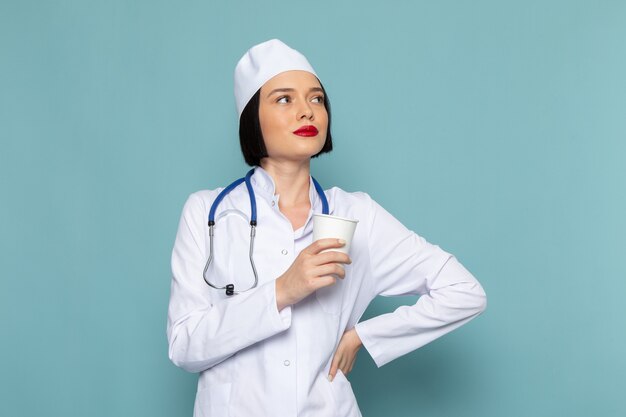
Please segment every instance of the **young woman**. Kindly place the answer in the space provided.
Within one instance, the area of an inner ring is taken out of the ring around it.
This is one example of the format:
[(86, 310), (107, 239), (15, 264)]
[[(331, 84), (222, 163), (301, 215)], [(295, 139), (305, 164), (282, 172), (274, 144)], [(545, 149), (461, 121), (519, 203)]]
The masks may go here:
[[(235, 68), (235, 96), (240, 119), (240, 142), (245, 161), (253, 167), (244, 180), (229, 187), (196, 192), (189, 197), (183, 209), (172, 256), (172, 280), (167, 329), (170, 360), (184, 370), (200, 373), (194, 411), (194, 416), (352, 417), (361, 415), (348, 378), (360, 346), (364, 346), (379, 367), (455, 329), (485, 310), (486, 296), (478, 281), (450, 254), (405, 227), (364, 192), (346, 192), (336, 186), (324, 192), (310, 174), (310, 159), (332, 150), (330, 106), (326, 92), (306, 58), (275, 38), (250, 48)], [(359, 220), (349, 254), (324, 249), (340, 248), (345, 242), (332, 238), (312, 242), (312, 214), (324, 211), (336, 216)], [(359, 323), (359, 319), (375, 296), (409, 295), (421, 295), (416, 303)]]

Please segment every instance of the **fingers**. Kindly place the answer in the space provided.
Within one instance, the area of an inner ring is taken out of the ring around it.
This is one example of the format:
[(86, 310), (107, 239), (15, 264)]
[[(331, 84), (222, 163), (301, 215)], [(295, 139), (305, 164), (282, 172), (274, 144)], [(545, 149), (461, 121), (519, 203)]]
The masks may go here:
[(344, 369), (347, 369), (347, 364), (349, 360), (340, 348), (335, 352), (335, 356), (333, 358), (329, 372), (328, 378), (331, 383), (334, 379), (338, 370), (341, 369), (345, 376), (345, 373)]
[(329, 373), (328, 377), (329, 381), (333, 381), (335, 377), (338, 370), (341, 370), (345, 377), (352, 371), (356, 356), (351, 357), (344, 355), (337, 354), (333, 359)]
[(356, 359), (360, 345), (358, 345), (354, 349), (354, 343), (352, 340), (351, 334), (355, 333), (353, 329), (351, 330), (345, 331), (334, 354), (329, 372), (328, 378), (331, 382), (335, 377), (338, 370), (341, 370), (345, 377), (351, 372), (356, 361)]
[(328, 286), (334, 285), (335, 284), (337, 279), (333, 276), (324, 276), (316, 278), (316, 284), (315, 290)]
[(319, 277), (323, 277), (331, 275), (334, 275), (342, 279), (345, 278), (346, 273), (344, 268), (340, 264), (334, 263), (328, 263), (330, 264), (319, 265), (315, 270), (315, 274)]
[(331, 365), (329, 372), (328, 378), (331, 383), (334, 379), (338, 370), (341, 370), (346, 377), (351, 371), (354, 365), (356, 358), (356, 354), (351, 354), (345, 350), (341, 340), (332, 360)]
[(352, 261), (348, 254), (342, 252), (336, 251), (330, 251), (318, 254), (316, 260), (319, 264), (336, 263), (351, 264)]
[(352, 371), (354, 364), (356, 361), (356, 355), (352, 355), (351, 359), (346, 366), (344, 371), (343, 371), (346, 376)]
[(331, 381), (332, 382), (336, 374), (338, 367), (338, 363), (334, 357), (332, 362), (328, 377), (329, 381)]
[(341, 239), (329, 238), (323, 238), (325, 239), (320, 239), (314, 242), (302, 251), (306, 251), (311, 254), (317, 254), (326, 249), (343, 247), (345, 245), (345, 241)]

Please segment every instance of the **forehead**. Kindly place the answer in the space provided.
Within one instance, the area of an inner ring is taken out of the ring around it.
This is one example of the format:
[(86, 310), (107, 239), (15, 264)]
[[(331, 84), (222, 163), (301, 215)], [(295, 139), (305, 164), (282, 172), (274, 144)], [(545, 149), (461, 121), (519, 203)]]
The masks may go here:
[(321, 86), (316, 76), (309, 72), (298, 70), (292, 70), (280, 73), (273, 77), (264, 84), (261, 89), (263, 91), (270, 91), (275, 88), (292, 88), (296, 89), (300, 88), (308, 90), (313, 87), (321, 87)]

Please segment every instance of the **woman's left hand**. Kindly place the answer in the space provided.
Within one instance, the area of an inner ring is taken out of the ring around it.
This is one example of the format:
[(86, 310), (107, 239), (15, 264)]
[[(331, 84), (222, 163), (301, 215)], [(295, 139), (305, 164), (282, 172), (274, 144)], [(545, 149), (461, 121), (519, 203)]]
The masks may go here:
[(358, 351), (362, 345), (362, 343), (355, 329), (353, 328), (344, 333), (334, 354), (332, 361), (328, 378), (331, 382), (336, 375), (337, 369), (341, 369), (344, 375), (346, 375), (352, 370)]

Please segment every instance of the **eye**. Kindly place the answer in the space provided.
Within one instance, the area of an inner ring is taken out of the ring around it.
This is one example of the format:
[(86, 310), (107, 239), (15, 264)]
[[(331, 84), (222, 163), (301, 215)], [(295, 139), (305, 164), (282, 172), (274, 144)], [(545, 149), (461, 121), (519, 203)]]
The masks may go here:
[(290, 100), (289, 96), (280, 96), (276, 101), (277, 103), (281, 103), (285, 104), (289, 102)]
[(323, 103), (324, 101), (324, 97), (322, 96), (316, 96), (312, 98), (312, 102), (313, 101), (317, 103)]

